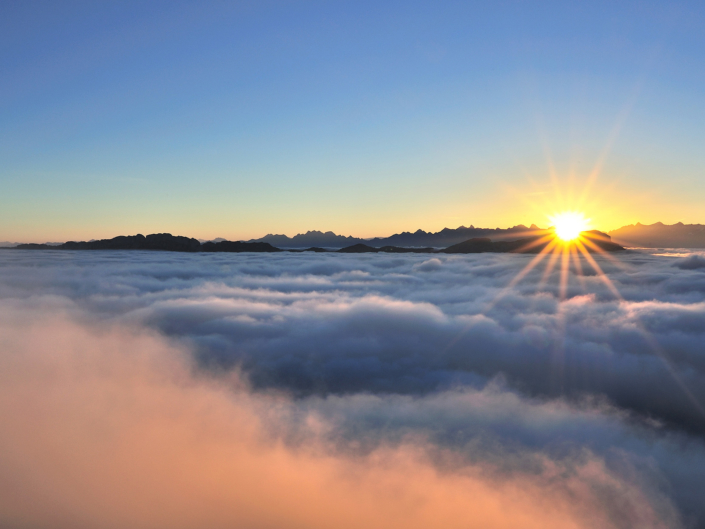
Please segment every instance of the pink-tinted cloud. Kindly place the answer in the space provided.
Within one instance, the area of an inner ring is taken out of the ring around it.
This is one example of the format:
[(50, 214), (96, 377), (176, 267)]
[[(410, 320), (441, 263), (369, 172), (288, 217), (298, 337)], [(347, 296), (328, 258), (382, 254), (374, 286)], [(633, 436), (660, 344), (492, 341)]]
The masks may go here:
[[(63, 528), (433, 528), (481, 528), (678, 527), (678, 518), (667, 499), (647, 495), (636, 482), (622, 480), (586, 449), (579, 460), (569, 467), (539, 452), (532, 456), (541, 463), (538, 468), (508, 472), (482, 457), (471, 463), (421, 437), (409, 437), (399, 443), (383, 443), (362, 456), (339, 450), (328, 442), (325, 433), (331, 426), (320, 415), (310, 414), (306, 423), (308, 443), (295, 445), (286, 443), (276, 432), (286, 431), (293, 402), (281, 395), (252, 393), (236, 375), (211, 378), (194, 369), (185, 350), (166, 339), (137, 327), (87, 325), (43, 309), (23, 310), (12, 304), (0, 306), (0, 525), (12, 527)], [(494, 400), (488, 399), (486, 413), (491, 413)]]

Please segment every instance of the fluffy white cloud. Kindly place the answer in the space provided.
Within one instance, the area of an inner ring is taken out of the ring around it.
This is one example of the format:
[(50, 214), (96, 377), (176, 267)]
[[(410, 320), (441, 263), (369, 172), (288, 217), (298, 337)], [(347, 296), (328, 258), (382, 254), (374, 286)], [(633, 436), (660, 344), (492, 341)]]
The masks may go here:
[[(203, 373), (240, 372), (255, 393), (239, 389), (234, 393), (247, 400), (247, 413), (262, 423), (261, 428), (293, 451), (312, 444), (337, 462), (373, 457), (381, 450), (422, 449), (425, 465), (446, 473), (449, 464), (490, 473), (503, 484), (526, 479), (532, 490), (554, 497), (553, 476), (600, 515), (598, 526), (676, 526), (680, 515), (686, 525), (705, 524), (705, 514), (698, 491), (705, 489), (705, 352), (705, 269), (692, 265), (698, 255), (665, 256), (633, 251), (621, 257), (621, 263), (599, 260), (623, 298), (618, 300), (595, 273), (569, 282), (565, 301), (560, 299), (557, 272), (541, 286), (543, 267), (535, 270), (508, 292), (503, 289), (533, 256), (484, 254), (467, 256), (282, 254), (189, 255), (151, 252), (6, 252), (0, 261), (0, 298), (7, 314), (23, 314), (25, 323), (41, 336), (35, 324), (48, 314), (62, 314), (81, 337), (97, 326), (119, 326), (122, 334), (154, 331), (188, 349)], [(164, 352), (150, 369), (159, 372), (159, 363), (173, 353)], [(583, 514), (575, 514), (578, 525), (590, 525)], [(270, 391), (280, 394), (271, 405)], [(634, 519), (640, 511), (648, 521)], [(563, 478), (576, 477), (569, 486)], [(31, 374), (34, 364), (22, 368)]]

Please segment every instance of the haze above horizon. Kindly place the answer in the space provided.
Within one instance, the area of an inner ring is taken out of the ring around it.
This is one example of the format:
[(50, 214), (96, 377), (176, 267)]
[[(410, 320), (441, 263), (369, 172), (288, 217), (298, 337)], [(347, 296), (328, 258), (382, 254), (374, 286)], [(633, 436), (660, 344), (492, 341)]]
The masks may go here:
[(201, 238), (254, 239), (268, 233), (294, 234), (319, 229), (366, 239), (420, 228), (432, 232), (455, 226), (549, 225), (550, 216), (579, 206), (594, 228), (607, 231), (632, 223), (705, 223), (700, 207), (705, 199), (705, 108), (701, 101), (705, 88), (705, 10), (699, 2), (631, 3), (469, 5), (461, 2), (218, 3), (156, 2), (91, 3), (7, 2), (0, 6), (0, 138), (0, 240), (38, 242), (108, 238), (119, 234), (168, 232)]

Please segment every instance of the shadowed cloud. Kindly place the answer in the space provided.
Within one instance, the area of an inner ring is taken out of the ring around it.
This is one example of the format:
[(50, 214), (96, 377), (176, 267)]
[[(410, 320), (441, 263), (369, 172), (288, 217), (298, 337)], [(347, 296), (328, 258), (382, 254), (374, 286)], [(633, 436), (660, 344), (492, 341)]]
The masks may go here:
[[(283, 468), (312, 476), (310, 495), (339, 472), (358, 476), (360, 490), (378, 490), (369, 484), (391, 479), (401, 494), (462, 497), (466, 486), (479, 487), (478, 498), (522, 503), (506, 487), (527, 487), (526, 516), (547, 527), (533, 507), (549, 504), (558, 510), (556, 526), (632, 527), (702, 525), (705, 517), (698, 493), (705, 485), (704, 419), (690, 398), (704, 403), (705, 276), (697, 269), (681, 269), (692, 256), (670, 257), (630, 251), (619, 267), (604, 259), (601, 264), (624, 298), (617, 301), (596, 274), (568, 282), (566, 299), (561, 302), (555, 275), (537, 292), (542, 270), (535, 270), (498, 300), (497, 296), (532, 257), (513, 255), (466, 256), (281, 254), (195, 255), (154, 253), (48, 254), (14, 251), (0, 262), (0, 293), (3, 315), (4, 373), (7, 380), (3, 416), (30, 430), (59, 428), (67, 438), (62, 458), (73, 459), (72, 442), (109, 454), (115, 436), (138, 439), (152, 428), (159, 439), (163, 420), (172, 438), (190, 437), (201, 425), (226, 431), (210, 459), (208, 442), (196, 438), (193, 453), (179, 443), (170, 453), (187, 461), (183, 477), (202, 465), (209, 469), (202, 498), (227, 502), (210, 488), (213, 471), (223, 480), (241, 471), (222, 462), (228, 446), (245, 446), (239, 454), (262, 453), (263, 482), (278, 484), (278, 477), (267, 475), (269, 450), (284, 458)], [(378, 509), (355, 491), (329, 490), (348, 499), (331, 498), (330, 517), (317, 518), (283, 499), (284, 509), (302, 515), (288, 526), (340, 526), (336, 513), (347, 513), (349, 498), (364, 505), (351, 527), (369, 525), (365, 511)], [(438, 510), (463, 516), (461, 507), (425, 498), (426, 514), (406, 518), (405, 502), (380, 507), (394, 509), (400, 526), (427, 521)], [(435, 476), (439, 489), (413, 490), (402, 467), (413, 474)], [(84, 423), (77, 431), (43, 420), (76, 413)], [(151, 402), (155, 382), (157, 411), (143, 416), (134, 403)], [(498, 528), (530, 524), (492, 517)], [(17, 452), (27, 440), (19, 435), (5, 440)], [(261, 514), (254, 505), (251, 518), (239, 526), (254, 527)], [(180, 490), (168, 488), (159, 502), (181, 495)], [(223, 424), (249, 425), (236, 435)], [(174, 475), (164, 461), (155, 474)], [(201, 418), (197, 410), (216, 412), (215, 419)], [(53, 433), (35, 439), (37, 451)], [(43, 382), (57, 391), (32, 391)], [(65, 400), (74, 382), (82, 389)], [(217, 519), (198, 514), (198, 524)], [(148, 386), (144, 397), (130, 392)], [(42, 467), (38, 474), (61, 475)], [(109, 493), (97, 502), (114, 503)], [(564, 494), (581, 499), (573, 506)], [(217, 459), (226, 468), (216, 473)]]

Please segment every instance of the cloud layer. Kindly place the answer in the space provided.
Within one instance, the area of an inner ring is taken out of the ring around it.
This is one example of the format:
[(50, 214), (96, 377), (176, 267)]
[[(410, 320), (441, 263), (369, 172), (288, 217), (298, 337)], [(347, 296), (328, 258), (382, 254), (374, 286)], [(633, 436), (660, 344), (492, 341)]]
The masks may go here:
[[(0, 269), (3, 357), (0, 414), (12, 433), (3, 435), (2, 483), (7, 523), (47, 526), (134, 526), (345, 527), (443, 526), (512, 527), (702, 527), (705, 517), (698, 491), (705, 489), (705, 379), (705, 275), (696, 255), (656, 255), (632, 252), (619, 264), (600, 262), (624, 299), (616, 299), (598, 275), (570, 282), (565, 301), (560, 301), (555, 273), (541, 286), (542, 267), (509, 291), (503, 289), (532, 257), (508, 255), (445, 256), (247, 255), (186, 255), (148, 252), (38, 253), (15, 251), (3, 254)], [(44, 497), (46, 509), (29, 508)]]

